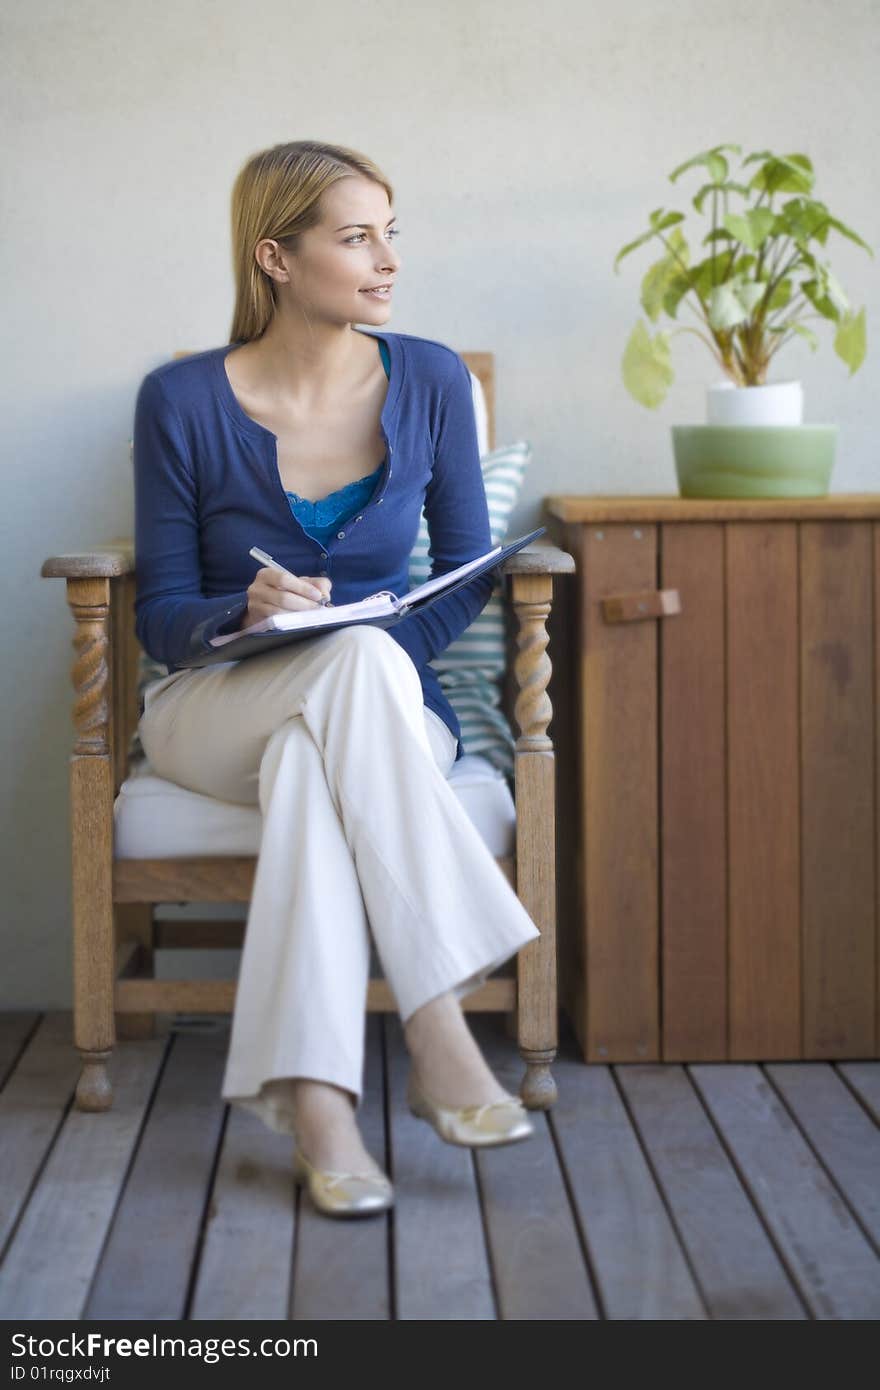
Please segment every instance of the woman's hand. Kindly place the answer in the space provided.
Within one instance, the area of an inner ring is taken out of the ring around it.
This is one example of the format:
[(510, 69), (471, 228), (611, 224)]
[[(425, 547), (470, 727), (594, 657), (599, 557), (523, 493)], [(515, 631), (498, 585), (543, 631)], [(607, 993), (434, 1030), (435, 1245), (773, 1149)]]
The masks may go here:
[(247, 589), (248, 607), (241, 620), (241, 629), (277, 613), (292, 611), (310, 610), (320, 605), (322, 598), (329, 598), (333, 581), (328, 577), (301, 577), (269, 567), (258, 569), (254, 579)]

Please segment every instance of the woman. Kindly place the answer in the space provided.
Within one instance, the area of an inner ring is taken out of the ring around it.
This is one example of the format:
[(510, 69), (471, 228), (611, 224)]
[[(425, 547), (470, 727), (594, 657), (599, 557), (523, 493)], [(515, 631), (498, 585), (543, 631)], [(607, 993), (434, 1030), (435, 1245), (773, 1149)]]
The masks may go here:
[[(261, 806), (263, 831), (242, 956), (222, 1098), (255, 1111), (273, 1130), (295, 1133), (294, 1174), (328, 1215), (360, 1215), (392, 1205), (392, 1185), (365, 1147), (358, 1127), (371, 933), (401, 1017), (412, 1061), (408, 1103), (449, 1142), (482, 1145), (525, 1139), (533, 1130), (523, 1105), (497, 1083), (469, 1030), (459, 1000), (539, 933), (445, 779), (461, 752), (460, 727), (429, 662), (464, 631), (491, 596), (491, 571), (389, 629), (352, 625), (238, 661), (188, 668), (214, 635), (237, 630), (277, 612), (355, 601), (381, 588), (406, 593), (408, 561), (424, 507), (436, 574), (492, 549), (468, 370), (457, 352), (427, 338), (353, 327), (386, 324), (400, 264), (390, 184), (371, 160), (348, 148), (301, 140), (258, 153), (240, 171), (231, 196), (236, 298), (229, 345), (161, 365), (142, 381), (135, 410), (136, 628), (141, 645), (170, 672), (147, 689), (140, 731), (147, 758), (160, 775), (206, 795)], [(256, 565), (251, 546), (268, 551), (289, 573)]]

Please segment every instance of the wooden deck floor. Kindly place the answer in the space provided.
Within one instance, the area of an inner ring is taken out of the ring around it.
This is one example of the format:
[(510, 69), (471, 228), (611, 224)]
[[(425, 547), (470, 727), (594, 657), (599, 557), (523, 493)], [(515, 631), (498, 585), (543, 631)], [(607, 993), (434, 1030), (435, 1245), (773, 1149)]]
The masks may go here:
[[(370, 1015), (362, 1126), (367, 1145), (395, 1179), (396, 1205), (390, 1214), (358, 1221), (334, 1221), (316, 1213), (290, 1177), (290, 1141), (218, 1098), (229, 1037), (229, 1018), (168, 1019), (156, 1039), (119, 1044), (112, 1065), (116, 1099), (111, 1112), (86, 1116), (71, 1105), (78, 1069), (68, 1013), (0, 1015), (0, 1316), (4, 1319), (481, 1319), (485, 1320), (878, 1318), (880, 1306), (880, 1062), (585, 1066), (566, 1027), (555, 1072), (561, 1096), (530, 1141), (481, 1153), (445, 1145), (403, 1102), (408, 1059), (397, 1015)], [(517, 1090), (522, 1064), (497, 1015), (471, 1015), (470, 1023), (503, 1085)]]

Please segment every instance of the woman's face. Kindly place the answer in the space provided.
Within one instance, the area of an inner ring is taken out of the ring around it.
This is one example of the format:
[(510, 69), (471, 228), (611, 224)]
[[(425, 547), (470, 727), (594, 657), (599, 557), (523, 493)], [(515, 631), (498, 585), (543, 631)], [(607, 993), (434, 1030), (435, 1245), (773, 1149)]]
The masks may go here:
[[(340, 179), (321, 195), (322, 221), (301, 235), (297, 250), (292, 253), (279, 246), (274, 264), (280, 275), (275, 279), (276, 297), (289, 298), (291, 308), (303, 308), (311, 320), (321, 317), (343, 323), (385, 323), (390, 313), (392, 289), (382, 296), (366, 291), (381, 284), (395, 285), (401, 261), (394, 245), (398, 231), (384, 187), (357, 174)], [(277, 247), (277, 243), (266, 241), (261, 246)]]

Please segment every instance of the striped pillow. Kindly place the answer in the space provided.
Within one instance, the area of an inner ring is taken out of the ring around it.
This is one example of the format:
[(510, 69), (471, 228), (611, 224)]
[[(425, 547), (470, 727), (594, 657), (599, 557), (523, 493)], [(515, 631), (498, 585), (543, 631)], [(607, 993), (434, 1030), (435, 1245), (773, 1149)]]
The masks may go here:
[[(463, 634), (429, 664), (437, 671), (439, 682), (461, 724), (462, 753), (479, 753), (508, 776), (513, 776), (515, 737), (501, 706), (507, 655), (506, 642), (508, 607), (503, 578), (498, 574), (489, 601)], [(486, 453), (481, 460), (493, 546), (505, 542), (511, 514), (518, 499), (532, 452), (529, 443), (521, 441)], [(423, 511), (415, 546), (410, 556), (409, 573), (410, 588), (428, 580), (430, 573), (429, 539), (426, 519)]]

